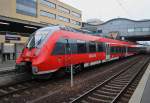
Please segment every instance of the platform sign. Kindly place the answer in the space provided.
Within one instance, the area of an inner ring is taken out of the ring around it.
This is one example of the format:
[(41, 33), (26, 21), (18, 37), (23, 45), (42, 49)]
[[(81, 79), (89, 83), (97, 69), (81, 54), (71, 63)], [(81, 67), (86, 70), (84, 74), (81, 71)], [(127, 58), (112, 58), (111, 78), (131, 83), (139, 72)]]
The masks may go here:
[(11, 40), (20, 41), (21, 40), (20, 36), (16, 35), (6, 34), (5, 37), (5, 41)]

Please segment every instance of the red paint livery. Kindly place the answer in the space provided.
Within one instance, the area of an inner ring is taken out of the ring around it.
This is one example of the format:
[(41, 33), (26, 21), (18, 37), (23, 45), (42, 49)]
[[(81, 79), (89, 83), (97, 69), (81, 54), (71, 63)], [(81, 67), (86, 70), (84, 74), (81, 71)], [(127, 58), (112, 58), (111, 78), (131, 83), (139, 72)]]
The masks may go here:
[(29, 40), (27, 45), (26, 46), (23, 50), (21, 54), (16, 61), (16, 67), (21, 70), (24, 66), (25, 67), (24, 69), (29, 71), (33, 74), (38, 75), (50, 73), (63, 69), (71, 65), (72, 63), (74, 67), (81, 66), (88, 66), (108, 61), (122, 57), (133, 55), (136, 53), (137, 45), (131, 42), (127, 42), (123, 41), (109, 39), (101, 37), (95, 36), (90, 35), (79, 32), (72, 32), (64, 30), (63, 30), (59, 27), (47, 27), (40, 29), (33, 33)]

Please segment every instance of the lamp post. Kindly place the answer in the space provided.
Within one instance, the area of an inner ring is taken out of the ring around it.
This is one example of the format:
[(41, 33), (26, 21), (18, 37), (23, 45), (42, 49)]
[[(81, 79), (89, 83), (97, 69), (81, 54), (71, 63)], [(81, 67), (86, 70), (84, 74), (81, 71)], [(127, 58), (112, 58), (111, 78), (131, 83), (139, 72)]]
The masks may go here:
[(75, 86), (74, 85), (73, 78), (73, 66), (71, 62), (71, 87)]
[(71, 59), (72, 55), (71, 44), (69, 46), (70, 56), (71, 68), (71, 87), (75, 86), (74, 85), (74, 84), (73, 80), (74, 82), (73, 78), (74, 80), (73, 75), (73, 70), (72, 59), (71, 61), (72, 57)]
[(70, 77), (71, 75), (70, 79), (71, 78), (70, 84), (72, 88), (74, 86), (73, 77), (73, 67), (71, 57), (72, 57), (72, 53), (71, 46), (66, 38), (67, 43), (65, 51), (65, 55), (67, 50), (68, 51), (70, 52), (70, 65), (71, 63), (70, 70), (71, 68)]

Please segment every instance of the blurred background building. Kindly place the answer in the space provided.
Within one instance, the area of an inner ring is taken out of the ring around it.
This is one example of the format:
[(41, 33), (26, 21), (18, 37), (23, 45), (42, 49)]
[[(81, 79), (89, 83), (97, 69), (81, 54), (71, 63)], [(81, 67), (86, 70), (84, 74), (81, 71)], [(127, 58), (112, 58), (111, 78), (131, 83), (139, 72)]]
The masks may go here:
[(15, 57), (14, 54), (16, 52), (20, 52), (21, 49), (19, 48), (23, 48), (24, 45), (31, 33), (38, 29), (39, 28), (50, 25), (63, 25), (71, 27), (78, 29), (82, 28), (81, 27), (82, 16), (81, 11), (67, 4), (63, 3), (58, 0), (0, 0), (0, 54), (8, 55), (9, 56), (11, 55), (11, 57), (5, 57), (1, 56), (2, 57), (5, 59), (10, 59)]
[(116, 19), (112, 19), (108, 21), (98, 24), (93, 24), (86, 22), (87, 23), (83, 24), (83, 27), (82, 28), (92, 31), (97, 33), (97, 35), (110, 38), (115, 39), (120, 39), (125, 40), (123, 39), (134, 41), (143, 41), (150, 40), (150, 20), (139, 20), (139, 21), (127, 19), (125, 18), (114, 18)]

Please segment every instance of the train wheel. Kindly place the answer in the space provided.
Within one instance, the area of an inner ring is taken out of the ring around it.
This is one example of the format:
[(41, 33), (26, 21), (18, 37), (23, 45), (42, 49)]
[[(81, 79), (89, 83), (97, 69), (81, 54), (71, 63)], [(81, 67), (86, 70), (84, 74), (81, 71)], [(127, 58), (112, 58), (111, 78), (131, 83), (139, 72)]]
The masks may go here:
[(74, 66), (75, 72), (77, 73), (82, 71), (84, 67), (84, 65), (82, 64), (78, 64)]

